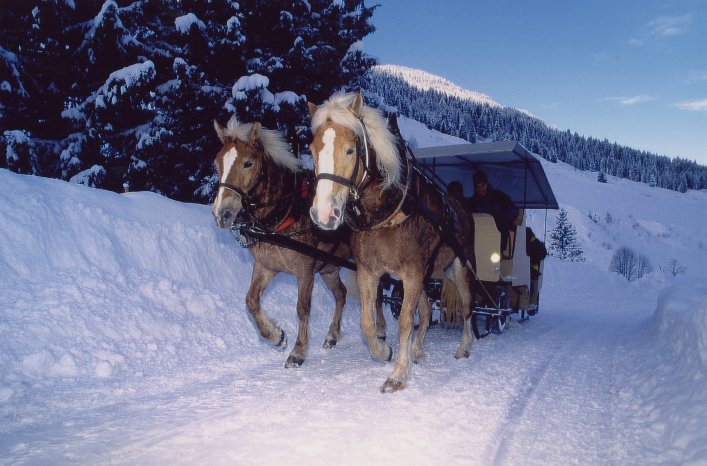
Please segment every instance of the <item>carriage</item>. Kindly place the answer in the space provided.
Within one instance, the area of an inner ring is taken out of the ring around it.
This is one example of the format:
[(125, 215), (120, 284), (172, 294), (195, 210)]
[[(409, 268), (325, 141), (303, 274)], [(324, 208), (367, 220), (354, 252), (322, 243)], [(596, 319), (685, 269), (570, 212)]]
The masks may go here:
[[(453, 145), (411, 149), (419, 165), (427, 176), (443, 187), (454, 181), (460, 181), (467, 196), (473, 193), (472, 175), (480, 170), (487, 174), (492, 185), (508, 194), (521, 211), (510, 232), (506, 249), (501, 251), (501, 234), (491, 214), (473, 213), (475, 228), (474, 250), (476, 258), (476, 281), (473, 314), (473, 330), (478, 338), (492, 331), (502, 332), (512, 313), (521, 319), (535, 315), (539, 308), (539, 293), (542, 286), (543, 254), (533, 254), (539, 241), (526, 225), (526, 210), (531, 209), (555, 209), (559, 207), (540, 162), (525, 148), (515, 140), (483, 143)], [(462, 317), (452, 284), (433, 276), (426, 283), (427, 294), (434, 309), (439, 311), (439, 321), (443, 326), (461, 326)], [(393, 315), (399, 314), (403, 290), (400, 281), (388, 277), (382, 291), (383, 302), (389, 306)]]
[[(336, 306), (324, 346), (332, 348), (338, 339), (345, 294), (338, 274), (341, 267), (355, 268), (361, 311), (361, 329), (372, 357), (380, 361), (392, 361), (394, 348), (386, 341), (386, 325), (375, 295), (382, 276), (387, 273), (401, 277), (399, 310), (398, 333), (400, 346), (393, 370), (379, 389), (383, 392), (394, 392), (405, 388), (410, 378), (410, 364), (424, 357), (424, 340), (433, 312), (428, 294), (449, 321), (457, 309), (462, 309), (462, 331), (455, 359), (469, 358), (473, 331), (479, 336), (479, 319), (485, 318), (484, 326), (502, 328), (511, 312), (537, 313), (537, 302), (531, 307), (532, 282), (522, 270), (530, 268), (519, 245), (524, 243), (524, 218), (521, 214), (508, 252), (497, 247), (501, 236), (482, 215), (474, 219), (460, 201), (446, 196), (439, 185), (447, 186), (452, 178), (468, 183), (471, 173), (482, 168), (522, 209), (558, 207), (538, 160), (516, 143), (451, 146), (407, 152), (398, 133), (379, 110), (366, 106), (360, 94), (336, 94), (319, 107), (309, 102), (312, 119), (314, 179), (299, 170), (300, 164), (279, 133), (261, 127), (260, 123), (242, 124), (233, 118), (224, 126), (215, 121), (215, 129), (224, 145), (215, 158), (219, 174), (218, 191), (212, 211), (218, 227), (230, 229), (242, 245), (250, 247), (255, 262), (246, 304), (262, 336), (277, 348), (287, 347), (286, 333), (264, 312), (259, 297), (278, 272), (295, 274), (298, 284), (297, 314), (299, 322), (297, 339), (284, 367), (297, 367), (305, 361), (308, 344), (308, 326), (313, 278), (318, 271), (336, 298)], [(459, 305), (451, 303), (444, 283), (424, 281), (437, 276), (441, 274), (457, 288)], [(413, 337), (415, 309), (420, 323)], [(483, 239), (475, 242), (474, 222)], [(484, 286), (470, 286), (474, 281)]]

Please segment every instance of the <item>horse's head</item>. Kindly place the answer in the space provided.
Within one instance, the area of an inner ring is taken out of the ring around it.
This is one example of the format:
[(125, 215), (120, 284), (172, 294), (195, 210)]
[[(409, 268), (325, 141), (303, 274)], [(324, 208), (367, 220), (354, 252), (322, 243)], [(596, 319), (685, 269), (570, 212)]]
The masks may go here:
[(270, 171), (277, 166), (293, 171), (299, 170), (300, 163), (289, 150), (289, 146), (279, 132), (263, 128), (259, 122), (249, 123), (240, 123), (232, 117), (225, 128), (215, 120), (214, 127), (223, 145), (216, 156), (215, 163), (218, 171), (219, 181), (217, 193), (212, 209), (217, 226), (221, 228), (231, 228), (236, 224), (251, 220), (264, 191), (274, 188), (264, 181), (270, 178)]
[[(360, 94), (335, 95), (320, 107), (309, 102), (309, 108), (312, 119), (313, 140), (310, 146), (314, 162), (315, 174), (317, 178), (316, 192), (310, 212), (311, 218), (320, 228), (330, 230), (338, 228), (345, 221), (345, 206), (350, 198), (358, 196), (358, 191), (371, 174), (371, 169), (382, 175), (384, 188), (399, 183), (400, 164), (397, 149), (393, 135), (387, 130), (385, 120), (379, 112), (363, 105), (363, 100)], [(371, 165), (375, 159), (376, 165)]]

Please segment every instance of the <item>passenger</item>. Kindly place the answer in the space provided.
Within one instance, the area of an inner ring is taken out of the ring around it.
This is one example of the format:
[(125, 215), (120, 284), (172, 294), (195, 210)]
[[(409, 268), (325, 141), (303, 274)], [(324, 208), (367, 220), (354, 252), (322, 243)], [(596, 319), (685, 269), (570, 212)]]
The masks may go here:
[(462, 203), (466, 202), (464, 201), (464, 193), (462, 184), (456, 180), (449, 183), (447, 187), (447, 194), (448, 198), (457, 200)]
[[(471, 212), (482, 213), (486, 213), (493, 216), (497, 227), (501, 234), (501, 250), (506, 251), (508, 247), (509, 235), (511, 229), (515, 230), (515, 220), (519, 214), (518, 208), (507, 194), (499, 190), (495, 189), (489, 184), (487, 174), (481, 171), (477, 171), (473, 176), (474, 188), (474, 194), (470, 199), (468, 203)], [(510, 257), (510, 253), (505, 256)]]
[(541, 262), (547, 257), (547, 251), (544, 243), (536, 237), (534, 233), (530, 227), (526, 227), (526, 252), (530, 260), (530, 275), (531, 279), (530, 294), (530, 304), (537, 306), (539, 296), (538, 281), (541, 274), (540, 270)]

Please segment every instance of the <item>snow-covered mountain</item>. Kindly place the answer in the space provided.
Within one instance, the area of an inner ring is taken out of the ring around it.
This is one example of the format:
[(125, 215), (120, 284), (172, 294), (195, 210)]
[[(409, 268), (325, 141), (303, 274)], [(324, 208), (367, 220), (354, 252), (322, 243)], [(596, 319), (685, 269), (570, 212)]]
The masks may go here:
[(374, 71), (381, 74), (400, 78), (412, 86), (424, 91), (432, 89), (447, 95), (488, 105), (492, 107), (501, 107), (501, 105), (485, 94), (465, 89), (444, 78), (432, 74), (422, 70), (407, 67), (399, 65), (393, 65), (387, 64), (373, 66)]
[[(454, 360), (460, 332), (435, 326), (427, 333), (425, 358), (414, 368), (409, 387), (391, 396), (377, 392), (392, 366), (372, 361), (360, 335), (358, 303), (352, 296), (344, 310), (343, 336), (335, 349), (322, 349), (334, 300), (318, 278), (313, 295), (309, 356), (301, 369), (283, 369), (286, 356), (261, 339), (243, 304), (253, 261), (226, 231), (216, 229), (208, 206), (181, 203), (147, 192), (116, 194), (60, 181), (0, 172), (0, 464), (332, 464), (669, 464), (704, 464), (707, 460), (707, 284), (707, 192), (689, 191), (685, 194), (609, 177), (608, 184), (598, 183), (594, 174), (542, 161), (554, 191), (577, 231), (587, 262), (546, 261), (540, 314), (526, 322), (511, 322), (504, 333), (475, 341), (470, 359)], [(264, 309), (292, 336), (297, 332), (295, 279), (280, 275), (262, 297)], [(625, 244), (649, 256), (656, 270), (631, 283), (607, 270), (613, 251)], [(421, 146), (455, 141), (404, 118), (400, 129)], [(529, 222), (537, 233), (552, 229), (556, 212), (533, 211)], [(659, 269), (675, 257), (685, 269), (676, 277)], [(397, 352), (397, 327), (387, 312), (389, 340)]]

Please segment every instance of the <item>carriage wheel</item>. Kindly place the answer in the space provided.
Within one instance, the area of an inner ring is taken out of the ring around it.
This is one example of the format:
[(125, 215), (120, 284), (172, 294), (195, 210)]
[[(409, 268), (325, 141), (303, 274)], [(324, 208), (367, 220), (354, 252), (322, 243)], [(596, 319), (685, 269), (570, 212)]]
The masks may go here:
[(481, 338), (481, 336), (479, 332), (477, 318), (478, 320), (478, 315), (477, 313), (472, 311), (471, 321), (472, 329), (474, 335), (477, 339)]
[[(503, 314), (499, 314), (496, 318), (495, 326), (496, 326), (499, 333), (501, 333), (505, 330), (507, 318), (507, 315)], [(499, 310), (503, 309), (504, 310), (509, 308), (509, 304), (508, 295), (503, 292), (499, 298)]]

